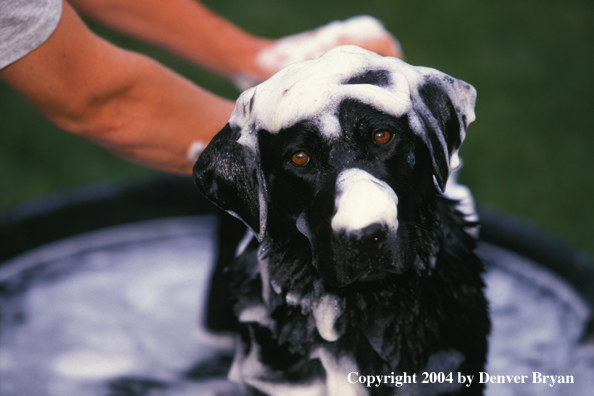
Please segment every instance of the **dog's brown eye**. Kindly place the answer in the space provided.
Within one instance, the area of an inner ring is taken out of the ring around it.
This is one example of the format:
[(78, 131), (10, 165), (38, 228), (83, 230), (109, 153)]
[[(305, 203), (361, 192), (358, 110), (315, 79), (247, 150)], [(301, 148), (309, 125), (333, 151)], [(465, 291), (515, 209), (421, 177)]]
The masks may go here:
[(291, 162), (295, 165), (300, 166), (304, 166), (308, 163), (310, 159), (308, 155), (304, 151), (300, 151), (295, 153), (294, 153), (291, 158)]
[(379, 145), (383, 145), (389, 142), (392, 136), (390, 132), (386, 131), (379, 131), (374, 134), (374, 142)]

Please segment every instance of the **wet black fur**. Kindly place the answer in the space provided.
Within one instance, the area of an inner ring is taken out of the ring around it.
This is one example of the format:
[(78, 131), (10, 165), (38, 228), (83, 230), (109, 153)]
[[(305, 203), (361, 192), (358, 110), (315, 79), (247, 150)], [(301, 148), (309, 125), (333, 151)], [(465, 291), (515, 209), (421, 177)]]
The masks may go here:
[[(355, 101), (344, 100), (338, 114), (343, 132), (342, 137), (329, 140), (322, 137), (315, 124), (305, 121), (276, 134), (259, 131), (258, 139), (260, 155), (258, 167), (241, 171), (233, 155), (244, 155), (245, 151), (236, 142), (238, 133), (228, 126), (215, 138), (195, 168), (196, 183), (219, 207), (236, 212), (255, 232), (259, 232), (254, 186), (258, 183), (258, 172), (267, 185), (268, 220), (266, 226), (266, 238), (271, 242), (268, 254), (270, 276), (282, 289), (279, 295), (271, 288), (271, 315), (277, 326), (274, 332), (255, 323), (240, 324), (239, 329), (247, 350), (253, 340), (261, 346), (261, 360), (273, 370), (269, 381), (305, 382), (325, 375), (322, 365), (308, 358), (309, 353), (322, 343), (338, 353), (348, 351), (353, 353), (362, 374), (414, 373), (423, 370), (429, 357), (437, 352), (457, 350), (466, 358), (455, 371), (476, 376), (472, 387), (462, 387), (456, 395), (481, 395), (484, 387), (477, 383), (478, 372), (483, 371), (487, 352), (487, 336), (490, 325), (481, 276), (484, 266), (474, 252), (475, 240), (463, 230), (469, 226), (455, 207), (456, 203), (442, 196), (435, 186), (430, 152), (425, 143), (409, 129), (407, 116), (396, 119)], [(347, 250), (331, 239), (330, 220), (333, 214), (336, 178), (342, 169), (355, 166), (364, 170), (390, 185), (398, 197), (398, 246), (395, 250), (397, 265), (373, 265), (374, 255), (361, 259), (366, 263), (339, 268), (327, 268), (327, 263), (340, 263), (336, 256)], [(346, 308), (335, 325), (342, 335), (336, 342), (328, 343), (318, 334), (312, 313), (286, 303), (286, 295), (290, 292), (312, 296), (314, 300), (329, 292), (344, 298)], [(263, 297), (257, 257), (258, 244), (254, 241), (242, 256), (226, 266), (225, 272), (235, 294), (237, 310)], [(451, 110), (443, 97), (427, 88), (421, 92), (430, 102), (432, 94), (439, 103), (431, 109), (447, 125)], [(374, 144), (372, 137), (377, 130), (389, 130), (394, 136), (384, 147)], [(305, 167), (297, 167), (288, 160), (298, 150), (306, 151), (311, 159)], [(391, 395), (399, 389), (389, 386), (369, 389), (371, 395)], [(222, 164), (216, 161), (228, 161), (225, 172), (232, 174), (229, 179), (212, 176)], [(311, 234), (309, 239), (294, 226), (301, 215)], [(238, 177), (242, 179), (237, 187), (230, 184)]]

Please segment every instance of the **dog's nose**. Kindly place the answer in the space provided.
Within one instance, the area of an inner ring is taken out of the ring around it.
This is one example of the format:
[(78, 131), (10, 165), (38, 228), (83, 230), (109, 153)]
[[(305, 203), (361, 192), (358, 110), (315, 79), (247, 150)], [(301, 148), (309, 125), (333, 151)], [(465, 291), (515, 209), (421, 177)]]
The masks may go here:
[(367, 234), (376, 225), (383, 225), (393, 232), (397, 229), (398, 224), (397, 217), (397, 208), (398, 198), (390, 186), (362, 169), (352, 168), (340, 172), (336, 182), (335, 213), (331, 222), (333, 232), (360, 235)]
[(385, 244), (389, 237), (390, 233), (386, 226), (382, 224), (376, 223), (366, 227), (355, 234), (350, 234), (342, 232), (334, 235), (333, 240), (333, 246), (335, 251), (335, 255), (340, 256), (348, 257), (348, 260), (345, 257), (344, 261), (351, 261), (359, 266), (361, 271), (373, 270), (375, 266), (374, 259), (381, 255), (386, 247)]
[(385, 224), (374, 223), (360, 230), (356, 234), (343, 232), (333, 234), (331, 240), (332, 259), (321, 261), (318, 266), (320, 273), (329, 283), (339, 286), (345, 286), (354, 282), (359, 279), (372, 279), (383, 275), (393, 262), (393, 250), (389, 247), (391, 234)]
[(376, 223), (366, 227), (358, 232), (357, 235), (350, 237), (346, 236), (349, 240), (349, 245), (350, 249), (360, 252), (367, 252), (371, 250), (375, 250), (380, 247), (386, 240), (389, 233), (386, 226), (382, 224)]

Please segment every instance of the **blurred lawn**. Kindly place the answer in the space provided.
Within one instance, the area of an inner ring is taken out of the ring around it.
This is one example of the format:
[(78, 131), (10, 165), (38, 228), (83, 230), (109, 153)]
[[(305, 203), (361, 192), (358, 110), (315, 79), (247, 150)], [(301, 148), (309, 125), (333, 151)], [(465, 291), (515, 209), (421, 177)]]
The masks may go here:
[[(593, 4), (591, 0), (539, 1), (406, 0), (398, 1), (376, 0), (359, 1), (351, 0), (207, 0), (205, 4), (247, 30), (264, 37), (278, 37), (314, 28), (331, 21), (361, 14), (375, 15), (400, 39), (409, 63), (434, 67), (472, 84), (478, 89), (477, 120), (471, 127), (461, 153), (465, 164), (460, 180), (471, 187), (479, 204), (490, 205), (540, 225), (577, 246), (594, 253), (594, 61)], [(134, 179), (157, 174), (152, 171), (127, 163), (80, 139), (59, 131), (4, 85), (0, 85), (0, 210), (6, 210), (26, 200), (73, 187), (110, 179)], [(91, 24), (93, 29), (118, 45), (148, 54), (204, 87), (229, 98), (235, 98), (238, 94), (231, 84), (153, 48), (123, 37)]]

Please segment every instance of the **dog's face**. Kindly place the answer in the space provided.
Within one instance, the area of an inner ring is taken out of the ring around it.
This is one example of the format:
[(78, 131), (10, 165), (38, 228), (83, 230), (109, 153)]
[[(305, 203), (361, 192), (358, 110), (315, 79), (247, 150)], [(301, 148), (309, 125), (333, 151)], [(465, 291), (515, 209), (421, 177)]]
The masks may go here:
[(326, 281), (337, 286), (344, 286), (355, 282), (382, 278), (385, 274), (406, 272), (421, 248), (417, 245), (429, 199), (444, 188), (451, 169), (457, 166), (457, 153), (468, 125), (474, 118), (475, 91), (471, 86), (432, 69), (414, 67), (393, 58), (385, 58), (354, 47), (340, 47), (315, 60), (302, 62), (288, 67), (264, 83), (243, 93), (228, 124), (212, 141), (195, 165), (194, 175), (197, 185), (214, 203), (243, 220), (261, 240), (267, 235), (272, 238), (303, 234), (311, 245), (313, 264)]

